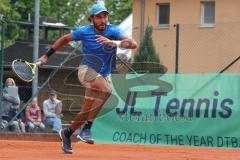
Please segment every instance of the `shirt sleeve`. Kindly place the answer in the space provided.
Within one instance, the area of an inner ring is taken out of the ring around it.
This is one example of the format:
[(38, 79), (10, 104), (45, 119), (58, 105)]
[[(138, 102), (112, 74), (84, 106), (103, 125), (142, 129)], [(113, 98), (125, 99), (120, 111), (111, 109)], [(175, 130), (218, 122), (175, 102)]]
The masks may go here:
[(83, 28), (85, 27), (79, 27), (78, 29), (74, 30), (71, 34), (72, 38), (74, 41), (78, 41), (83, 40), (83, 34), (85, 29)]

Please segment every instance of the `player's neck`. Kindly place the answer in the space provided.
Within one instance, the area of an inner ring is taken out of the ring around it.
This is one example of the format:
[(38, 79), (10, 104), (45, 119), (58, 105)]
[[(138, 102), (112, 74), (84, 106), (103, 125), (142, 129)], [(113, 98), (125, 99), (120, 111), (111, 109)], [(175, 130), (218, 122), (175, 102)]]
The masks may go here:
[(94, 27), (94, 29), (95, 33), (99, 34), (103, 34), (104, 33), (106, 29), (104, 30), (98, 30), (98, 29)]

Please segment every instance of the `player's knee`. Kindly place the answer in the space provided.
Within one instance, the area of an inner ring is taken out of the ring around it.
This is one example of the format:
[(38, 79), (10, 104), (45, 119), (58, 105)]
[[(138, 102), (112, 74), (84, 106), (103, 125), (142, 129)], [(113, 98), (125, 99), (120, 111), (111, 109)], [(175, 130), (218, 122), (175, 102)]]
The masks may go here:
[(111, 95), (112, 91), (113, 90), (109, 87), (107, 87), (102, 90), (102, 91), (107, 94), (110, 95)]
[(101, 88), (101, 91), (105, 98), (110, 96), (112, 92), (112, 89), (109, 87), (103, 87), (105, 88)]

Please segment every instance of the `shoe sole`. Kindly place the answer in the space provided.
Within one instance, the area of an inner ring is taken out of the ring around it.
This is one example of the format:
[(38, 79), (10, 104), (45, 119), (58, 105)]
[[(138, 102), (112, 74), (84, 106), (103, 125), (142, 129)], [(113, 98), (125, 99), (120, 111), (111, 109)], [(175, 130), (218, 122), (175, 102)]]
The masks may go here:
[(81, 138), (83, 137), (79, 136), (76, 138), (81, 139), (79, 140), (88, 144), (94, 144), (94, 141), (87, 141)]
[(62, 131), (61, 129), (58, 133), (61, 141), (62, 143), (62, 149), (64, 153), (68, 154), (72, 154), (74, 152), (72, 151), (66, 151), (63, 146), (63, 140), (61, 132)]

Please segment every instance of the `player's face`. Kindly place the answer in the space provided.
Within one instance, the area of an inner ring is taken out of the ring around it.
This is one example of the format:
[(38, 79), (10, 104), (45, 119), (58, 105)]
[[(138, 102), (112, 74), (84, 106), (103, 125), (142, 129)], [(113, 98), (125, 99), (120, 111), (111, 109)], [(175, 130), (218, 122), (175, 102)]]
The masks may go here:
[(108, 22), (108, 13), (106, 12), (103, 12), (99, 13), (99, 14), (92, 17), (92, 21), (94, 25), (96, 30), (100, 32), (101, 32), (105, 31), (106, 25)]

